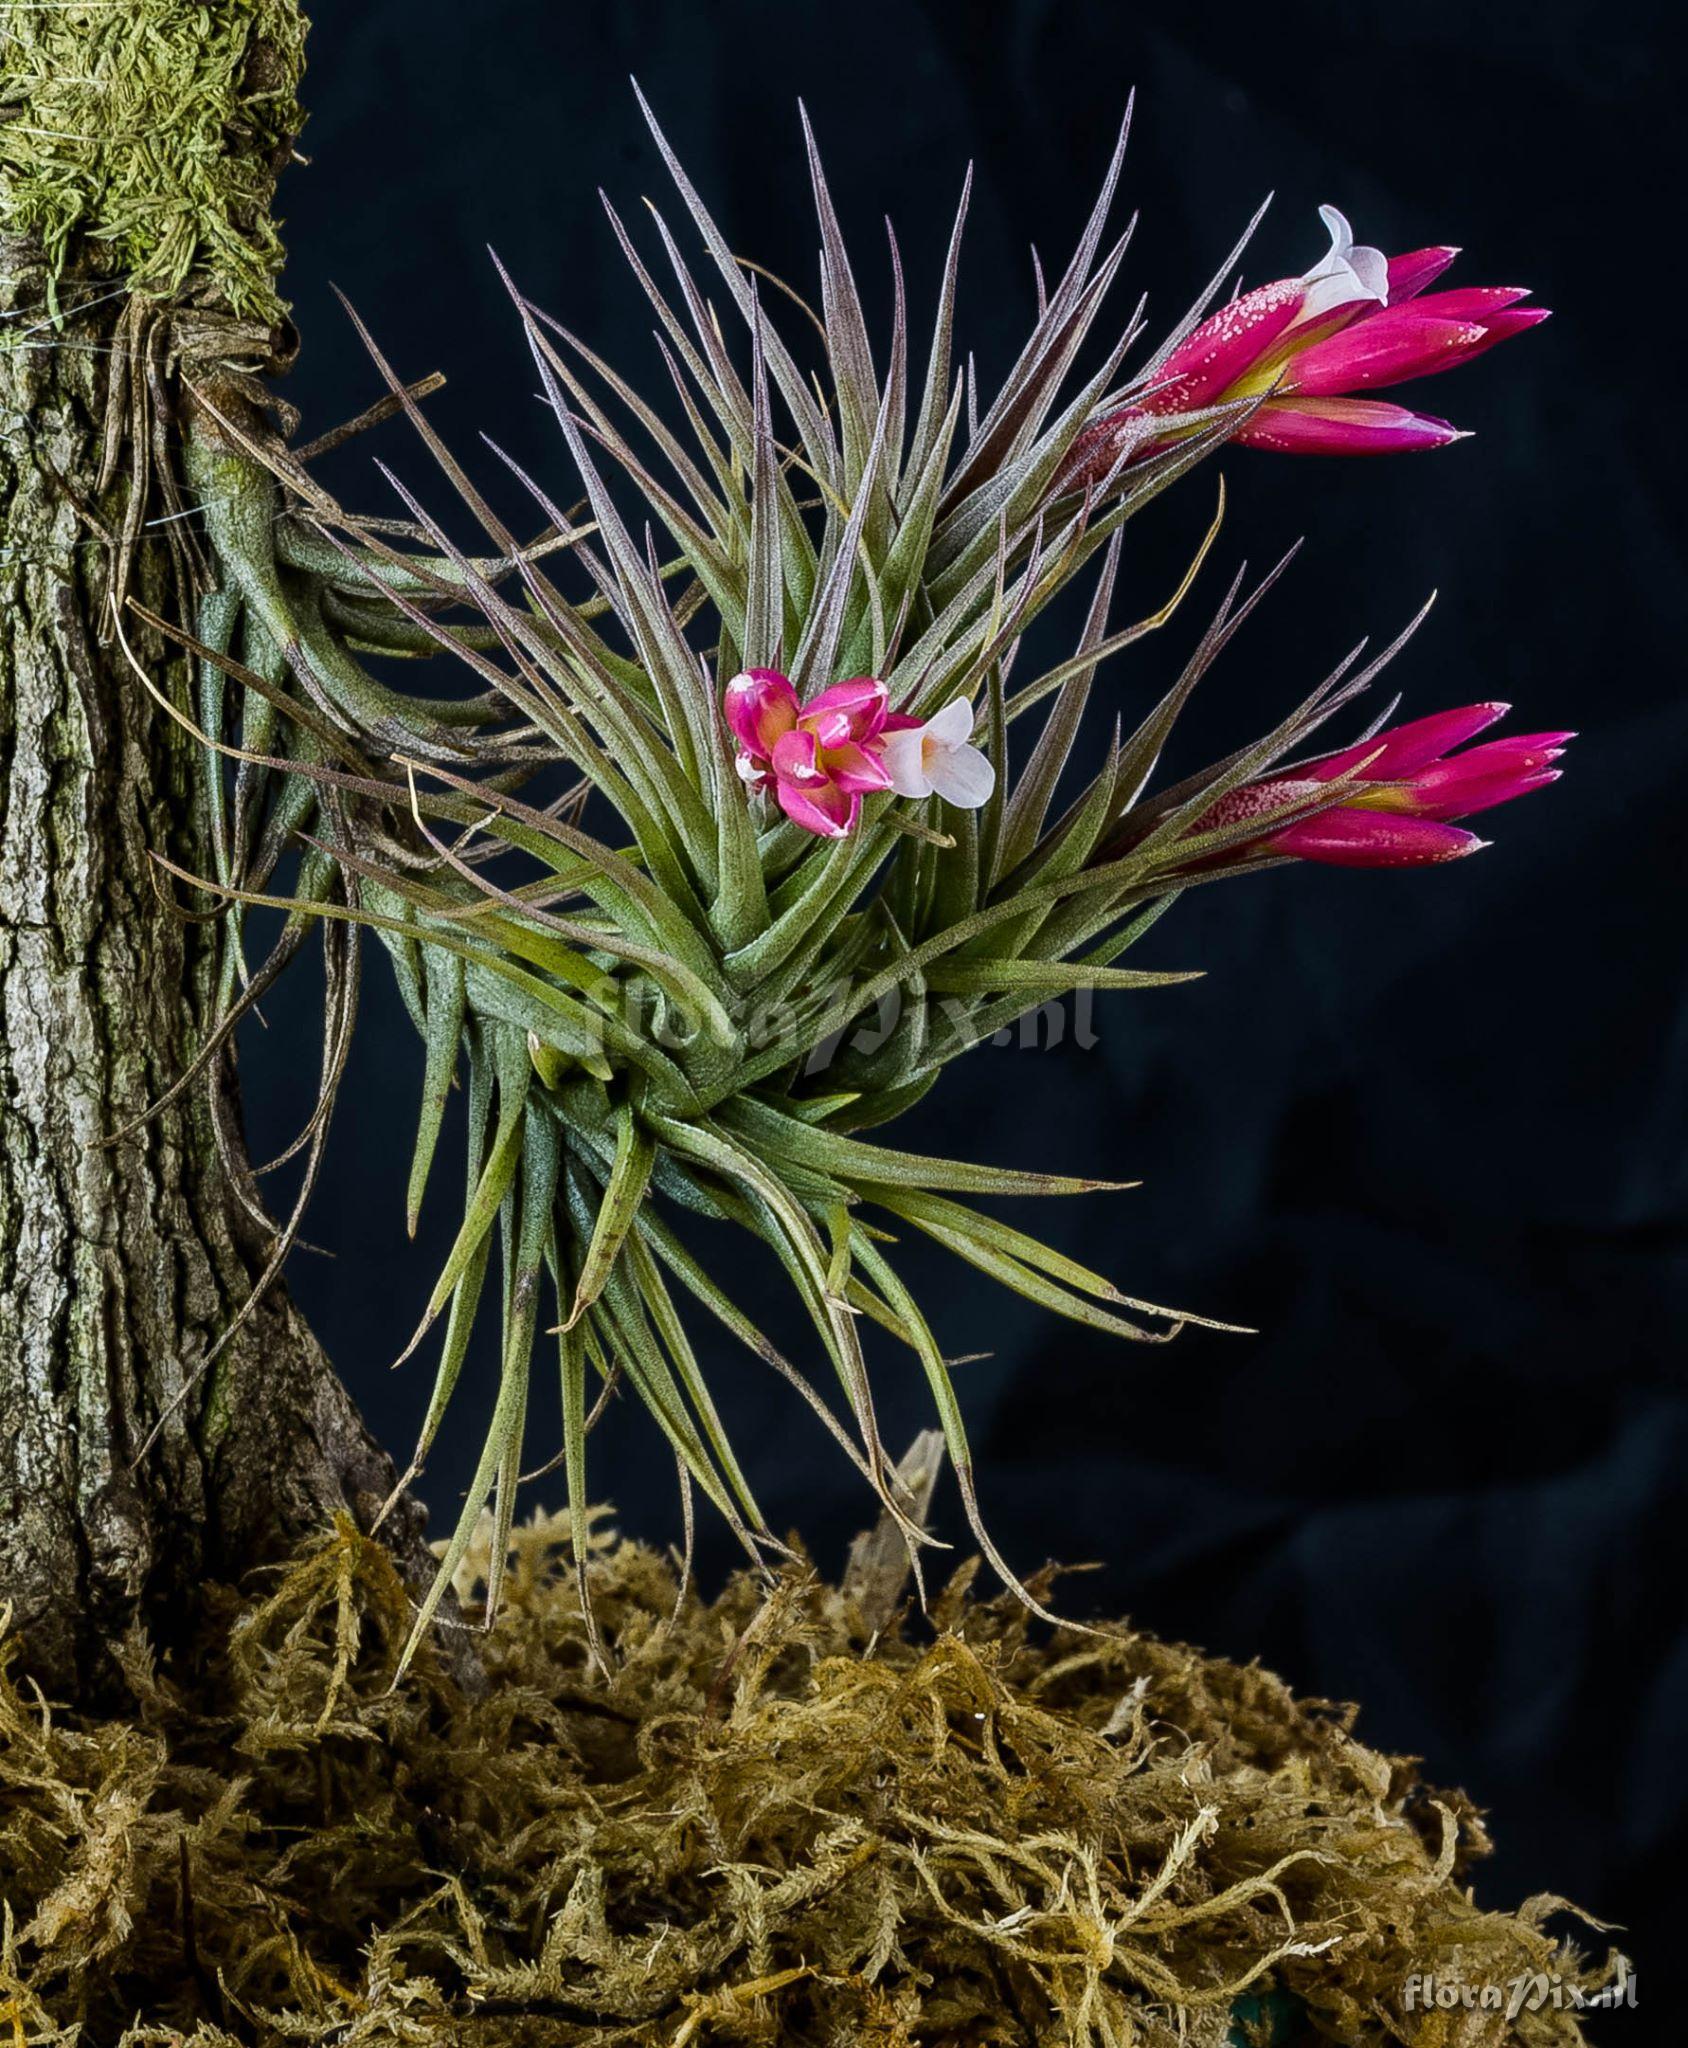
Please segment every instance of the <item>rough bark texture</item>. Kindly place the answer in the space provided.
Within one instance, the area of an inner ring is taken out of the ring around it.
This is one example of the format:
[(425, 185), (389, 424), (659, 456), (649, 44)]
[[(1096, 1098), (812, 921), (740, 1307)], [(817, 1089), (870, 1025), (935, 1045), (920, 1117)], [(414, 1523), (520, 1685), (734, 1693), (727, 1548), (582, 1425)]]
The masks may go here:
[[(79, 508), (120, 523), (122, 484), (97, 505), (101, 412), (115, 324), (102, 313), (42, 327), (46, 274), (25, 245), (0, 243), (0, 753), (0, 1600), (12, 1602), (36, 1669), (54, 1689), (97, 1690), (107, 1673), (109, 1644), (137, 1617), (164, 1640), (191, 1611), (196, 1587), (282, 1553), (342, 1506), (366, 1526), (395, 1477), (284, 1291), (278, 1287), (206, 1374), (195, 1370), (247, 1296), (267, 1248), (220, 1167), (202, 1089), (116, 1148), (104, 1142), (179, 1075), (203, 1033), (212, 958), (203, 928), (176, 915), (155, 885), (152, 848), (204, 872), (189, 742), (152, 704), (103, 623), (110, 555)], [(184, 664), (131, 630), (130, 641), (160, 687), (187, 702)], [(141, 544), (136, 594), (167, 612), (167, 548)], [(401, 1555), (420, 1551), (420, 1511), (407, 1509), (394, 1532)], [(138, 1458), (145, 1437), (175, 1403), (154, 1447)]]

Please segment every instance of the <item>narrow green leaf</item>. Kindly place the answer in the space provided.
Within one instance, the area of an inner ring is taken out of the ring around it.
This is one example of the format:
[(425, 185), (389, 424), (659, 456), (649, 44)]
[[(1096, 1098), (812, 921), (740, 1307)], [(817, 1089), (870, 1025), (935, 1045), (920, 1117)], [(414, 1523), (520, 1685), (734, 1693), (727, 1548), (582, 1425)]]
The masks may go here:
[(978, 1505), (969, 1443), (962, 1413), (944, 1356), (916, 1302), (875, 1245), (861, 1234), (854, 1254), (921, 1359), (975, 1541), (1000, 1578), (1031, 1611), (1052, 1624), (1057, 1619), (1042, 1606), (1006, 1564), (983, 1522)]
[(1075, 664), (1060, 686), (1060, 693), (1009, 801), (1000, 846), (991, 879), (1014, 872), (1036, 847), (1059, 777), (1069, 758), (1089, 696), (1116, 579), (1123, 536), (1116, 534), (1110, 543), (1080, 638)]
[(626, 1271), (658, 1336), (715, 1461), (759, 1541), (775, 1542), (735, 1453), (690, 1342), (654, 1259), (637, 1232), (626, 1240)]
[(921, 404), (916, 418), (906, 475), (918, 479), (925, 477), (935, 442), (941, 432), (948, 434), (958, 413), (961, 387), (955, 380), (950, 407), (952, 416), (948, 428), (940, 428), (946, 405), (945, 394), (952, 389), (951, 361), (954, 313), (961, 246), (972, 189), (973, 171), (968, 165), (948, 245), (934, 323), (934, 332)]
[[(608, 1673), (608, 1661), (600, 1636), (589, 1581), (589, 1497), (586, 1460), (586, 1350), (584, 1333), (564, 1325), (559, 1332), (559, 1361), (565, 1482), (576, 1583), (590, 1651), (601, 1671)], [(559, 1298), (564, 1296), (564, 1278), (560, 1271), (556, 1275)]]
[(869, 1485), (880, 1484), (860, 1449), (805, 1375), (734, 1305), (664, 1222), (647, 1213), (639, 1219), (640, 1234), (681, 1282), (710, 1312), (756, 1356), (772, 1367), (803, 1398)]
[(828, 1290), (828, 1256), (805, 1209), (778, 1172), (718, 1128), (655, 1115), (651, 1119), (660, 1139), (677, 1153), (693, 1159), (721, 1178), (730, 1190), (743, 1190), (752, 1202), (736, 1203), (730, 1194), (723, 1205), (770, 1243), (791, 1276), (840, 1376), (872, 1464), (880, 1470), (883, 1458), (864, 1359), (852, 1315)]
[(424, 1078), (417, 1134), (407, 1192), (407, 1230), (415, 1238), (422, 1201), (460, 1051), (465, 1015), (464, 967), (460, 957), (427, 946), (421, 950), (426, 991), (424, 1032), (426, 1048)]
[[(523, 1390), (522, 1418), (525, 1423), (525, 1398), (538, 1322), (538, 1293), (553, 1235), (553, 1214), (559, 1166), (559, 1140), (556, 1125), (547, 1111), (529, 1103), (525, 1119), (518, 1223), (505, 1219), (506, 1297), (502, 1371), (506, 1378), (518, 1378)], [(497, 1613), (505, 1574), (525, 1430), (519, 1425), (508, 1434), (495, 1474), (491, 1541), (485, 1605), (485, 1623), (490, 1626)]]
[(654, 1158), (654, 1144), (648, 1132), (638, 1123), (630, 1104), (623, 1102), (616, 1115), (616, 1149), (611, 1173), (582, 1264), (565, 1327), (574, 1328), (590, 1304), (598, 1298), (646, 1199)]
[(857, 487), (866, 472), (873, 421), (881, 408), (867, 328), (841, 231), (830, 196), (806, 108), (799, 101), (799, 112), (821, 240), (822, 301), (828, 344), (828, 356), (838, 402), (844, 463), (841, 487), (847, 495)]
[(420, 1606), (394, 1675), (394, 1689), (401, 1682), (475, 1534), (481, 1511), (494, 1487), (501, 1467), (507, 1466), (512, 1453), (519, 1457), (527, 1394), (525, 1370), (502, 1372), (499, 1389), (483, 1448), (465, 1494), (463, 1508), (442, 1556), (440, 1565)]
[(863, 1143), (833, 1131), (813, 1129), (749, 1097), (719, 1107), (716, 1120), (723, 1126), (747, 1138), (772, 1157), (816, 1170), (848, 1184), (862, 1181), (964, 1193), (1012, 1195), (1066, 1195), (1118, 1189), (1129, 1184), (1084, 1178), (1027, 1172), (923, 1156)]
[(784, 623), (784, 587), (779, 518), (778, 474), (768, 396), (766, 362), (762, 342), (762, 322), (759, 310), (752, 330), (753, 382), (754, 464), (752, 474), (743, 661), (746, 667), (779, 667), (783, 657)]
[[(1230, 1334), (1249, 1334), (1242, 1327), (1189, 1312), (1172, 1309), (1124, 1293), (1105, 1277), (1024, 1232), (956, 1202), (928, 1194), (898, 1190), (878, 1190), (870, 1197), (1016, 1290), (1024, 1293), (1027, 1276), (1057, 1283), (1062, 1296), (1069, 1288), (1127, 1310), (1178, 1326), (1195, 1325)], [(1031, 1298), (1073, 1317), (1076, 1305), (1033, 1294)], [(1108, 1319), (1093, 1325), (1123, 1335), (1150, 1336), (1127, 1324), (1115, 1329)]]
[(1048, 362), (1070, 333), (1075, 314), (1083, 304), (1120, 177), (1130, 128), (1132, 104), (1129, 100), (1100, 192), (1068, 267), (993, 404), (973, 432), (964, 462), (950, 486), (951, 502), (958, 502), (982, 477), (998, 467), (1030, 409), (1049, 382)]
[(478, 1245), (488, 1237), (521, 1161), (524, 1111), (533, 1074), (524, 1035), (507, 1027), (495, 1030), (494, 1041), (499, 1100), (498, 1127), (486, 1164), (466, 1208), (463, 1221), (431, 1295), (420, 1326), (403, 1356), (408, 1356), (445, 1305)]
[[(428, 1405), (414, 1451), (400, 1488), (408, 1484), (421, 1470), (434, 1441), (461, 1372), (483, 1288), (491, 1250), (491, 1237), (489, 1232), (481, 1237), (453, 1291), (442, 1348)], [(470, 1037), (465, 1206), (471, 1201), (485, 1169), (493, 1085), (493, 1061), (482, 1029), (475, 1027)]]
[[(643, 96), (635, 87), (641, 108), (665, 164), (729, 292), (747, 323), (755, 323), (754, 301), (740, 264), (686, 175)], [(836, 481), (837, 453), (823, 413), (810, 392), (805, 378), (785, 347), (772, 334), (768, 338), (769, 364), (819, 477)]]
[(981, 960), (941, 961), (927, 972), (928, 985), (934, 992), (972, 995), (1000, 992), (1022, 993), (1045, 1001), (1081, 989), (1120, 990), (1176, 985), (1202, 978), (1201, 971), (1171, 972), (1138, 971), (1047, 960)]

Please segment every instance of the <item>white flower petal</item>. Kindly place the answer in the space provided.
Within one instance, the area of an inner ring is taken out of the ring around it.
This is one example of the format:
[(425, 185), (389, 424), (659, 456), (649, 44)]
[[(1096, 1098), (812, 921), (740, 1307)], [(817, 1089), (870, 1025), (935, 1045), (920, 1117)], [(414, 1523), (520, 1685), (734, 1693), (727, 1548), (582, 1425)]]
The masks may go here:
[(966, 742), (975, 727), (975, 707), (966, 697), (958, 697), (950, 702), (927, 723), (925, 732), (929, 739), (944, 747), (956, 746)]
[(1366, 245), (1355, 245), (1351, 225), (1339, 209), (1325, 204), (1318, 211), (1331, 237), (1331, 247), (1324, 258), (1303, 275), (1302, 282), (1307, 288), (1305, 300), (1292, 326), (1306, 325), (1356, 302), (1387, 302), (1387, 260), (1381, 251)]
[(884, 735), (882, 741), (882, 760), (894, 792), (906, 797), (923, 798), (931, 795), (934, 786), (927, 773), (924, 742), (929, 728), (923, 726), (893, 731)]
[(931, 749), (927, 763), (927, 772), (933, 789), (947, 802), (961, 809), (978, 809), (989, 799), (995, 786), (995, 769), (985, 754), (971, 744), (944, 749)]
[(1381, 304), (1386, 303), (1388, 294), (1388, 258), (1381, 249), (1367, 245), (1359, 245), (1351, 251), (1349, 262), (1354, 276), (1367, 297)]
[(1345, 269), (1354, 246), (1352, 228), (1345, 215), (1336, 207), (1326, 204), (1319, 207), (1319, 215), (1331, 238), (1331, 246), (1325, 257), (1304, 275), (1303, 281), (1308, 283), (1340, 272)]

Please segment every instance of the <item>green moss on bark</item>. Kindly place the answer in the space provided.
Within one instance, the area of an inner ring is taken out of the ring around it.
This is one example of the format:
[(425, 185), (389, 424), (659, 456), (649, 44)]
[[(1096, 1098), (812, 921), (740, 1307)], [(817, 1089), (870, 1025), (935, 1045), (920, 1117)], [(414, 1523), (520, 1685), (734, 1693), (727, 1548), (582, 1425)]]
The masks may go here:
[(278, 172), (289, 160), (304, 117), (296, 94), (303, 68), (306, 22), (292, 0), (73, 0), (64, 6), (6, 8), (0, 16), (0, 216), (10, 233), (37, 236), (57, 278), (74, 259), (84, 271), (118, 278), (146, 297), (222, 304), (243, 317), (274, 323), (286, 309), (275, 288), (284, 250), (270, 211)]

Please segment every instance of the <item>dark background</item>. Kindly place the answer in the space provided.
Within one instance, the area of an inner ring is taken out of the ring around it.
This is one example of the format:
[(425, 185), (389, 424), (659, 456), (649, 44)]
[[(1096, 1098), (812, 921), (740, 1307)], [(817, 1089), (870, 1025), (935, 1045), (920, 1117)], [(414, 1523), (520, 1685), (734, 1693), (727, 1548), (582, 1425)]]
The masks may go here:
[[(309, 156), (283, 192), (304, 358), (290, 386), (311, 434), (363, 406), (378, 387), (327, 287), (344, 285), (407, 374), (450, 374), (430, 412), (461, 446), (483, 427), (563, 485), (561, 452), (482, 246), (493, 241), (527, 289), (650, 391), (663, 388), (646, 312), (597, 208), (599, 182), (631, 219), (648, 193), (679, 217), (625, 80), (635, 70), (734, 245), (812, 291), (815, 247), (793, 101), (807, 97), (869, 298), (884, 308), (881, 214), (896, 215), (922, 338), (963, 164), (977, 163), (960, 328), (986, 374), (1004, 371), (1032, 313), (1028, 243), (1059, 268), (1089, 205), (1129, 86), (1140, 95), (1122, 208), (1143, 210), (1116, 317), (1145, 289), (1157, 328), (1176, 318), (1269, 188), (1279, 197), (1245, 265), (1250, 282), (1303, 269), (1322, 246), (1313, 208), (1330, 199), (1385, 249), (1463, 243), (1454, 283), (1531, 283), (1553, 322), (1416, 396), (1479, 434), (1434, 457), (1346, 465), (1231, 452), (1232, 513), (1213, 564), (1174, 626), (1103, 673), (1097, 699), (1131, 716), (1164, 686), (1235, 566), (1308, 536), (1293, 574), (1211, 679), (1179, 742), (1186, 766), (1254, 736), (1364, 632), (1388, 636), (1433, 587), (1441, 602), (1390, 678), (1413, 714), (1482, 697), (1515, 699), (1522, 728), (1581, 728), (1563, 784), (1487, 821), (1498, 844), (1475, 862), (1412, 876), (1298, 869), (1193, 895), (1133, 959), (1208, 971), (1194, 986), (1104, 1000), (1095, 1049), (981, 1051), (909, 1123), (907, 1142), (1047, 1168), (1142, 1176), (1140, 1191), (1045, 1210), (1035, 1222), (1131, 1290), (1260, 1326), (1257, 1338), (1188, 1335), (1168, 1351), (1115, 1346), (996, 1292), (938, 1255), (911, 1262), (948, 1350), (994, 1354), (962, 1375), (989, 1521), (1014, 1561), (1100, 1560), (1067, 1600), (1275, 1667), (1308, 1692), (1364, 1702), (1363, 1732), (1489, 1804), (1501, 1847), (1482, 1888), (1497, 1903), (1551, 1888), (1624, 1925), (1650, 1992), (1604, 2036), (1637, 2042), (1675, 2011), (1663, 1925), (1688, 1797), (1683, 1296), (1688, 1054), (1680, 899), (1688, 719), (1681, 660), (1677, 322), (1680, 115), (1659, 29), (1637, 5), (925, 5), (546, 5), (543, 0), (370, 0), (321, 10), (311, 48)], [(388, 1374), (451, 1233), (444, 1184), (415, 1251), (404, 1238), (402, 1194), (421, 1057), (379, 961), (310, 1236), (336, 1256), (296, 1261), (295, 1288), (377, 1428), (402, 1455), (420, 1417), (431, 1360)], [(749, 1359), (721, 1352), (723, 1397), (767, 1512), (832, 1566), (867, 1511), (855, 1479), (799, 1406)], [(257, 1155), (288, 1135), (308, 1105), (312, 990), (299, 980), (246, 1048)], [(678, 1533), (670, 1464), (640, 1416), (618, 1411), (594, 1440), (597, 1489), (647, 1538)], [(1157, 604), (1211, 513), (1212, 469), (1132, 527), (1119, 618)], [(424, 1485), (438, 1523), (453, 1511), (489, 1401), (490, 1331)], [(902, 1440), (927, 1418), (910, 1354), (879, 1355), (886, 1433)], [(331, 479), (367, 510), (395, 510), (360, 441)], [(781, 1329), (775, 1274), (734, 1273), (741, 1298)], [(439, 499), (420, 450), (392, 428), (378, 449)], [(705, 1576), (730, 1563), (724, 1534), (703, 1528)], [(540, 1397), (535, 1462), (556, 1426)], [(946, 1493), (943, 1533), (966, 1538)]]

